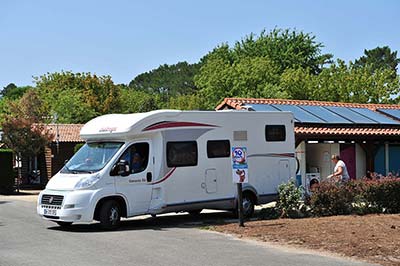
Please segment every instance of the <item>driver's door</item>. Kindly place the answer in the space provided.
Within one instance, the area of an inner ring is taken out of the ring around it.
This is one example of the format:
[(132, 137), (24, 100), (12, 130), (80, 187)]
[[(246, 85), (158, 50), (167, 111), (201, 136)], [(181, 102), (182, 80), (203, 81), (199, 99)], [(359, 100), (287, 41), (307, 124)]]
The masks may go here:
[[(128, 203), (129, 208), (128, 212), (128, 216), (130, 216), (147, 213), (150, 205), (152, 189), (151, 185), (153, 174), (153, 170), (152, 149), (150, 141), (142, 141), (133, 144), (124, 152), (120, 159), (128, 162), (130, 174), (126, 176), (115, 176), (115, 183), (117, 193), (125, 195), (129, 202)], [(140, 160), (142, 164), (139, 164)]]

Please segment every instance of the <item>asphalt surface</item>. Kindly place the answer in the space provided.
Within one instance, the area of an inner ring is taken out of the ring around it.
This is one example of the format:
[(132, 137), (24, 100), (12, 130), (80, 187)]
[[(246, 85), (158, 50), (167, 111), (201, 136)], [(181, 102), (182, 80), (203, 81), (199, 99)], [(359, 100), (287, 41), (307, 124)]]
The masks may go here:
[(199, 266), (212, 265), (231, 266), (266, 265), (270, 266), (307, 265), (311, 266), (316, 265), (332, 266), (345, 265), (369, 265), (364, 262), (357, 262), (337, 257), (321, 255), (310, 251), (301, 251), (236, 239), (232, 237), (203, 230), (207, 224), (233, 218), (227, 213), (205, 213), (196, 218), (186, 215), (168, 215), (154, 218), (148, 217), (142, 217), (138, 219), (131, 219), (123, 221), (120, 231), (103, 232), (96, 223), (87, 225), (81, 224), (74, 225), (68, 230), (61, 229), (57, 224), (43, 220), (36, 214), (34, 196), (0, 196), (0, 266), (45, 265), (75, 266), (86, 265), (142, 265), (146, 266), (171, 265), (188, 265)]

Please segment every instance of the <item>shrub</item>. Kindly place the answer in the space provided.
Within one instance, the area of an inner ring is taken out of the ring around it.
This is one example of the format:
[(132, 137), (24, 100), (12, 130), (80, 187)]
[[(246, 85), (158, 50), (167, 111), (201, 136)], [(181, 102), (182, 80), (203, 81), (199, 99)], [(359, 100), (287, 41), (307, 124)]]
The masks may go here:
[(304, 216), (300, 211), (301, 201), (303, 193), (303, 189), (301, 186), (297, 188), (293, 180), (291, 180), (287, 183), (279, 184), (278, 190), (279, 196), (276, 207), (281, 213), (281, 217), (297, 218)]
[(384, 180), (372, 181), (368, 182), (368, 187), (365, 194), (365, 197), (369, 205), (373, 208), (377, 210), (377, 212), (388, 213), (400, 213), (400, 179), (382, 179)]
[(314, 215), (318, 216), (341, 215), (353, 213), (360, 214), (360, 215), (372, 213), (400, 213), (400, 179), (384, 179), (380, 180), (357, 180), (348, 182), (343, 184), (322, 181), (310, 197), (308, 203)]
[(258, 214), (258, 219), (262, 220), (266, 220), (277, 219), (280, 217), (281, 217), (281, 212), (278, 208), (274, 207), (268, 207), (270, 208), (265, 208), (261, 209), (259, 213)]
[(337, 215), (350, 214), (352, 211), (352, 203), (354, 198), (354, 194), (349, 186), (342, 186), (338, 183), (326, 182), (321, 182), (316, 188), (310, 197), (309, 202), (311, 209), (313, 214), (317, 216), (324, 216)]

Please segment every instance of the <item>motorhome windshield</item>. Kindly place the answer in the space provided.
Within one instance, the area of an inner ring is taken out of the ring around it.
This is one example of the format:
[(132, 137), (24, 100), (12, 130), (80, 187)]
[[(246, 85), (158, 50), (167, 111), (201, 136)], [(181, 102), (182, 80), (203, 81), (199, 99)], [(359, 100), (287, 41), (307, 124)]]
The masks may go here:
[(93, 142), (91, 143), (86, 143), (66, 164), (61, 171), (63, 173), (93, 173), (98, 171), (102, 169), (121, 147), (124, 144), (120, 142)]

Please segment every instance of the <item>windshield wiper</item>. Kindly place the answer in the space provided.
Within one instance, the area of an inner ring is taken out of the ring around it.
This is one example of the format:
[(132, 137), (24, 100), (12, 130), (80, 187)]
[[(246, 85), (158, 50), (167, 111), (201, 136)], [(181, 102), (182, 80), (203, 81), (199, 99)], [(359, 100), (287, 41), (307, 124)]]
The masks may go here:
[(97, 171), (89, 170), (73, 170), (73, 172), (78, 173), (89, 173), (91, 174)]

